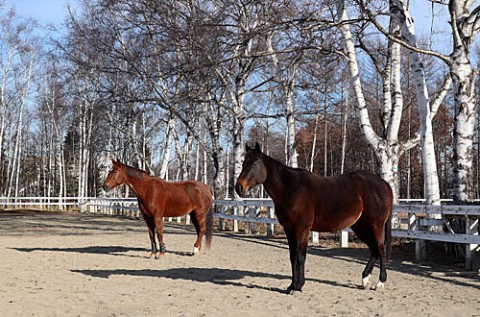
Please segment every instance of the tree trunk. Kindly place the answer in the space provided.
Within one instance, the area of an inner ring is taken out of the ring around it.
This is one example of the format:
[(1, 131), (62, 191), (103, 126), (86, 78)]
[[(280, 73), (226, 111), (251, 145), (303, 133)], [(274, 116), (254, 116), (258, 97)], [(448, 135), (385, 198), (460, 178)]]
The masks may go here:
[(349, 90), (347, 86), (347, 89), (345, 101), (343, 104), (342, 111), (342, 142), (341, 163), (341, 167), (340, 174), (344, 174), (345, 159), (346, 155), (347, 133), (348, 114), (349, 104)]
[[(411, 68), (415, 84), (417, 101), (420, 113), (421, 133), (422, 156), (424, 180), (424, 194), (427, 204), (440, 205), (440, 192), (434, 145), (433, 137), (432, 118), (430, 111), (429, 97), (425, 77), (424, 67), (419, 55), (416, 51), (410, 49), (409, 54), (411, 61)], [(401, 0), (391, 2), (396, 4), (396, 7), (391, 4), (390, 8), (392, 16), (401, 27), (403, 36), (407, 42), (413, 47), (417, 47), (417, 43), (414, 28), (413, 22), (405, 5)]]
[(453, 169), (454, 175), (454, 186), (453, 197), (454, 201), (469, 201), (473, 200), (475, 196), (473, 175), (473, 160), (474, 154), (473, 139), (475, 123), (475, 110), (476, 98), (474, 92), (474, 81), (475, 75), (468, 61), (467, 55), (462, 57), (457, 56), (455, 63), (458, 67), (452, 70), (453, 85), (454, 93), (455, 116), (453, 133), (454, 139), (453, 149), (454, 165)]
[(19, 103), (19, 107), (17, 121), (17, 126), (14, 150), (12, 159), (13, 161), (12, 169), (10, 177), (8, 193), (7, 197), (11, 195), (12, 187), (15, 197), (18, 197), (19, 192), (20, 166), (22, 154), (23, 142), (23, 127), (24, 111), (26, 99), (29, 92), (33, 65), (34, 61), (34, 54), (32, 51), (28, 57), (29, 60), (27, 66), (24, 68), (20, 83), (21, 87), (21, 93)]
[(173, 116), (171, 116), (169, 120), (167, 125), (165, 143), (160, 166), (161, 166), (160, 170), (160, 174), (159, 177), (163, 179), (166, 179), (167, 171), (169, 162), (173, 138), (173, 134), (175, 127), (175, 120)]
[[(370, 121), (366, 101), (363, 92), (359, 71), (353, 38), (348, 23), (341, 23), (349, 20), (344, 4), (343, 0), (339, 2), (338, 14), (340, 25), (339, 27), (343, 35), (345, 47), (345, 54), (351, 78), (350, 81), (357, 100), (357, 105), (356, 110), (360, 121), (361, 131), (363, 136), (373, 151), (379, 164), (380, 176), (391, 185), (394, 197), (394, 202), (398, 201), (398, 187), (399, 182), (398, 173), (399, 147), (395, 132), (398, 123), (388, 121), (384, 122), (384, 128), (387, 132), (388, 139), (381, 138), (375, 132)], [(385, 116), (390, 111), (401, 111), (401, 109), (391, 110), (388, 107), (390, 106), (389, 102), (390, 98), (388, 91), (389, 85), (384, 84), (385, 102), (384, 120), (394, 118), (398, 118), (398, 116)]]

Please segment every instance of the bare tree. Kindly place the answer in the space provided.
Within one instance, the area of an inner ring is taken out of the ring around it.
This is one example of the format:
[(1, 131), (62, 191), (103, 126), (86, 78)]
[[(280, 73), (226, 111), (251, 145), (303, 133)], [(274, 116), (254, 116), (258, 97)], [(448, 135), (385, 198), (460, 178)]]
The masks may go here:
[[(453, 148), (454, 166), (454, 189), (453, 194), (454, 200), (463, 201), (471, 200), (474, 196), (473, 181), (473, 141), (476, 107), (476, 99), (474, 91), (474, 80), (476, 76), (476, 72), (473, 68), (470, 61), (470, 52), (472, 44), (479, 32), (480, 16), (480, 6), (469, 0), (451, 0), (446, 3), (438, 2), (433, 2), (432, 5), (437, 6), (447, 5), (452, 33), (452, 52), (447, 55), (432, 50), (420, 49), (407, 38), (403, 40), (394, 36), (390, 37), (412, 51), (437, 57), (448, 66), (453, 88), (454, 98), (455, 119), (453, 132), (454, 136)], [(393, 1), (393, 7), (403, 18), (405, 28), (410, 30), (409, 25), (413, 26), (412, 20), (405, 16), (405, 4), (400, 1)], [(445, 85), (443, 89), (447, 89), (449, 85)]]
[[(362, 87), (353, 37), (348, 22), (348, 16), (344, 1), (340, 1), (338, 9), (338, 15), (339, 27), (343, 35), (345, 47), (345, 55), (350, 71), (352, 87), (357, 100), (357, 106), (356, 108), (361, 125), (362, 132), (369, 145), (377, 156), (380, 166), (380, 174), (392, 187), (396, 201), (398, 198), (398, 168), (400, 152), (414, 145), (404, 144), (400, 145), (398, 138), (398, 130), (400, 117), (402, 106), (401, 95), (392, 101), (391, 96), (392, 96), (391, 87), (399, 82), (391, 82), (391, 78), (398, 78), (398, 74), (392, 74), (391, 71), (399, 71), (398, 67), (400, 60), (400, 51), (397, 45), (390, 45), (387, 57), (386, 67), (383, 71), (384, 89), (383, 113), (382, 116), (383, 128), (380, 135), (376, 133), (371, 124), (368, 111), (367, 104)], [(399, 87), (396, 87), (398, 93)]]

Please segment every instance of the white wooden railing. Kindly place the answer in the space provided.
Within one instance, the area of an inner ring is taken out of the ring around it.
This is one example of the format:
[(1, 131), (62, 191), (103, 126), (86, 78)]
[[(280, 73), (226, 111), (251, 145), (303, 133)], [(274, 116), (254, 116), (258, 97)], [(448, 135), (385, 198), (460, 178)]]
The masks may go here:
[[(393, 236), (397, 237), (439, 241), (469, 244), (480, 244), (480, 237), (478, 233), (478, 220), (480, 216), (480, 205), (447, 205), (435, 206), (420, 204), (406, 204), (402, 203), (393, 207), (393, 212), (401, 216), (399, 224), (392, 229)], [(54, 197), (16, 197), (10, 198), (0, 197), (0, 208), (40, 208), (49, 209), (53, 208), (63, 210), (69, 208), (76, 208), (85, 212), (140, 217), (136, 198), (126, 198)], [(273, 202), (268, 199), (245, 199), (240, 201), (230, 200), (216, 200), (216, 218), (234, 220), (234, 231), (238, 231), (238, 221), (249, 223), (251, 228), (255, 223), (266, 224), (268, 234), (273, 233), (274, 227), (278, 222), (275, 216)], [(443, 232), (430, 231), (432, 227), (445, 225), (449, 229), (448, 219), (452, 216), (463, 218), (467, 224), (465, 233)]]
[[(413, 204), (401, 203), (394, 206), (393, 211), (398, 221), (391, 231), (394, 237), (417, 239), (416, 241), (430, 240), (466, 244), (467, 261), (471, 250), (476, 250), (480, 244), (479, 227), (480, 205), (448, 205), (434, 206), (422, 204), (417, 202)], [(36, 208), (65, 210), (70, 208), (85, 212), (136, 217), (141, 217), (135, 198), (93, 198), (85, 197), (81, 198), (73, 197), (16, 197), (12, 198), (0, 197), (0, 208)], [(225, 229), (225, 220), (232, 220), (233, 226), (232, 231), (239, 232), (239, 222), (244, 223), (244, 231), (249, 232), (254, 232), (256, 228), (255, 224), (266, 224), (266, 235), (272, 235), (278, 222), (275, 216), (273, 201), (266, 199), (247, 199), (239, 201), (229, 200), (215, 200), (215, 217), (220, 219), (220, 226)], [(450, 226), (449, 221), (452, 217), (464, 219), (466, 230), (462, 233), (455, 233)], [(341, 234), (341, 246), (346, 247), (348, 243), (348, 229)], [(167, 220), (181, 222), (181, 218), (174, 219), (170, 218)], [(422, 249), (418, 248), (416, 257), (421, 257), (419, 253)], [(442, 232), (443, 228), (447, 228), (448, 232)], [(184, 220), (189, 223), (189, 216)], [(433, 230), (440, 227), (442, 230)]]

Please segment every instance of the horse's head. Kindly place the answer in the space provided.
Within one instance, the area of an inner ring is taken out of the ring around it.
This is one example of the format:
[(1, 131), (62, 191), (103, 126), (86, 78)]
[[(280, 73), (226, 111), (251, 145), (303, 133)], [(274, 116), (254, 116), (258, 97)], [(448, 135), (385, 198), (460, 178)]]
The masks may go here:
[(112, 158), (112, 167), (108, 174), (108, 175), (104, 182), (102, 187), (105, 191), (109, 191), (117, 186), (122, 184), (126, 182), (127, 177), (125, 171), (124, 165), (118, 161), (113, 160)]
[(267, 171), (263, 161), (263, 154), (258, 143), (255, 144), (255, 147), (250, 147), (247, 142), (246, 147), (246, 151), (245, 158), (243, 164), (242, 170), (236, 182), (235, 186), (235, 190), (239, 196), (243, 197), (249, 189), (254, 187), (259, 184), (263, 183), (267, 177)]

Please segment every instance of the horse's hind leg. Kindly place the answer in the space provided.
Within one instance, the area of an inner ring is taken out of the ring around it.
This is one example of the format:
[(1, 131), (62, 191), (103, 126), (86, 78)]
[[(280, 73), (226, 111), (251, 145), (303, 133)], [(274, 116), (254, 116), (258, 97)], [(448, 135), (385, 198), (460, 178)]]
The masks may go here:
[(382, 251), (380, 254), (380, 271), (379, 280), (376, 287), (377, 289), (380, 288), (384, 288), (385, 283), (387, 279), (387, 273), (386, 268), (387, 260), (386, 255), (383, 249), (383, 243), (382, 246)]
[(375, 234), (374, 229), (367, 225), (362, 225), (361, 222), (357, 222), (356, 224), (351, 227), (359, 239), (363, 241), (369, 247), (370, 253), (370, 257), (365, 268), (362, 273), (362, 285), (364, 289), (368, 287), (370, 277), (376, 262), (380, 257), (380, 277), (378, 282), (377, 287), (383, 287), (386, 280), (387, 275), (385, 265), (385, 255), (383, 251), (383, 238), (384, 240), (383, 234)]
[(368, 286), (372, 271), (375, 264), (378, 258), (378, 254), (372, 250), (373, 249), (369, 247), (370, 251), (370, 257), (364, 270), (362, 273), (362, 285), (365, 290)]
[(190, 213), (191, 220), (195, 228), (197, 235), (197, 239), (194, 245), (193, 251), (193, 255), (195, 255), (199, 254), (201, 249), (202, 243), (203, 235), (206, 229), (206, 224), (204, 220), (200, 219), (199, 218), (198, 214), (195, 210)]

